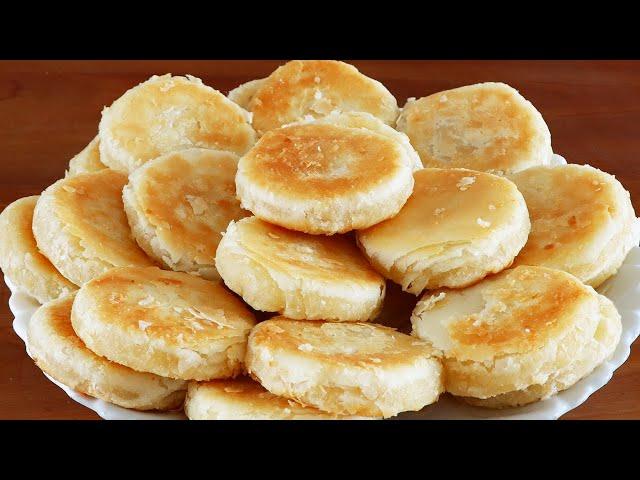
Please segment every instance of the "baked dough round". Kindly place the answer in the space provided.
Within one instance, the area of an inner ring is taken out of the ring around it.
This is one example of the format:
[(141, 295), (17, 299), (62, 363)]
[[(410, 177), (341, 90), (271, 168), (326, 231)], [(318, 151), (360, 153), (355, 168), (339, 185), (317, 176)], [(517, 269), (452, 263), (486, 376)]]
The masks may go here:
[(245, 376), (230, 380), (216, 380), (208, 382), (190, 382), (185, 405), (185, 412), (190, 420), (326, 420), (349, 419), (365, 419), (361, 417), (342, 416), (322, 411), (313, 407), (303, 405), (295, 401), (274, 395), (249, 377)]
[[(269, 77), (247, 86), (244, 92), (254, 90), (246, 108), (253, 113), (253, 126), (261, 134), (301, 119), (307, 116), (318, 118), (335, 111), (360, 111), (367, 112), (379, 118), (388, 125), (393, 125), (399, 112), (396, 99), (381, 83), (362, 74), (354, 66), (340, 61), (316, 60), (298, 60), (289, 62), (275, 70)], [(243, 92), (236, 92), (233, 96), (238, 97)]]
[(59, 180), (45, 190), (40, 197), (35, 208), (33, 222), (33, 230), (39, 249), (64, 276), (76, 285), (82, 284), (114, 267), (127, 265), (148, 266), (154, 264), (137, 245), (132, 236), (125, 214), (122, 199), (122, 190), (127, 181), (127, 176), (109, 169), (98, 172), (80, 174)]
[(218, 248), (216, 256), (216, 266), (226, 285), (255, 309), (270, 312), (278, 312), (294, 319), (349, 321), (366, 321), (374, 318), (381, 309), (385, 292), (385, 280), (373, 270), (351, 239), (341, 236), (315, 236), (288, 230), (262, 221), (254, 216), (230, 223)]
[(424, 342), (386, 327), (365, 323), (342, 323), (297, 321), (279, 317), (259, 323), (253, 330), (249, 338), (246, 361), (248, 372), (272, 393), (336, 414), (388, 418), (404, 411), (416, 411), (436, 401), (443, 389), (442, 367), (435, 351)]
[(446, 391), (461, 397), (472, 397), (471, 403), (492, 407), (516, 406), (546, 398), (574, 384), (610, 356), (619, 340), (621, 328), (620, 317), (610, 301), (568, 273), (542, 267), (520, 266), (503, 272), (466, 289), (428, 292), (418, 303), (412, 315), (413, 334), (443, 353)]
[(90, 351), (75, 333), (71, 324), (70, 316), (75, 293), (65, 297), (45, 304), (36, 311), (30, 320), (28, 327), (28, 345), (29, 351), (38, 367), (54, 379), (79, 392), (128, 408), (143, 410), (167, 410), (181, 407), (184, 401), (187, 385), (185, 381), (169, 379), (148, 373), (139, 372), (110, 361)]
[(108, 168), (100, 159), (99, 144), (99, 138), (97, 135), (86, 147), (69, 161), (69, 167), (66, 176), (73, 176), (82, 173), (96, 172)]
[(229, 292), (218, 282), (211, 282), (186, 273), (164, 271), (156, 267), (124, 267), (113, 269), (85, 284), (78, 292), (72, 309), (72, 325), (77, 334), (91, 350), (113, 361), (137, 370), (172, 378), (188, 380), (204, 380), (233, 377), (242, 372), (248, 334), (255, 323), (255, 318), (239, 299)]
[(358, 244), (376, 269), (388, 278), (401, 285), (403, 290), (417, 295), (425, 289), (448, 287), (457, 288), (466, 286), (509, 266), (526, 241), (530, 226), (526, 205), (522, 196), (514, 184), (505, 178), (486, 173), (462, 169), (440, 169), (426, 168), (414, 173), (415, 183), (413, 193), (398, 215), (386, 221), (357, 233)]
[(185, 148), (198, 147), (229, 151), (239, 155), (244, 153), (255, 143), (255, 133), (249, 122), (248, 113), (216, 90), (203, 84), (201, 80), (192, 76), (183, 77), (167, 75), (155, 76), (128, 91), (109, 107), (103, 110), (99, 128), (101, 161), (113, 169), (129, 173), (149, 160), (168, 152)]
[(397, 129), (406, 133), (420, 156), (425, 167), (456, 168), (466, 168), (498, 174), (508, 174), (538, 165), (546, 165), (551, 161), (552, 153), (550, 132), (541, 115), (532, 104), (511, 87), (502, 83), (487, 82), (448, 90), (415, 100), (408, 101), (397, 120)]
[(196, 148), (169, 153), (148, 162), (130, 175), (129, 182), (123, 191), (124, 206), (134, 238), (147, 254), (159, 263), (173, 270), (193, 273), (209, 279), (220, 279), (214, 264), (216, 250), (223, 233), (230, 221), (239, 219), (250, 214), (241, 208), (235, 194), (235, 177), (238, 159), (234, 153)]
[(30, 196), (14, 201), (5, 208), (0, 215), (0, 267), (8, 279), (17, 287), (36, 299), (39, 303), (45, 303), (66, 295), (76, 290), (77, 286), (72, 283), (60, 274), (47, 258), (38, 249), (32, 230), (32, 222), (34, 209), (39, 196)]
[(527, 243), (516, 258), (513, 265), (538, 265), (567, 271), (594, 288), (616, 273), (632, 247), (637, 246), (640, 240), (640, 221), (636, 218), (629, 192), (611, 175), (587, 165), (570, 164), (551, 167), (534, 167), (510, 177), (524, 196), (530, 215), (532, 226)]
[(395, 215), (405, 203), (413, 188), (412, 171), (415, 165), (404, 145), (385, 135), (369, 129), (353, 128), (319, 122), (288, 126), (266, 133), (249, 152), (240, 159), (236, 181), (237, 192), (243, 206), (262, 219), (290, 229), (313, 234), (334, 234), (371, 226)]
[(521, 406), (549, 397), (572, 386), (579, 380), (592, 373), (594, 369), (612, 356), (620, 339), (622, 327), (619, 314), (612, 302), (604, 296), (600, 296), (600, 304), (601, 320), (593, 337), (577, 354), (569, 368), (563, 369), (552, 375), (546, 383), (533, 385), (525, 389), (507, 393), (485, 399), (478, 399), (470, 397), (463, 398), (468, 404), (489, 408), (505, 408)]

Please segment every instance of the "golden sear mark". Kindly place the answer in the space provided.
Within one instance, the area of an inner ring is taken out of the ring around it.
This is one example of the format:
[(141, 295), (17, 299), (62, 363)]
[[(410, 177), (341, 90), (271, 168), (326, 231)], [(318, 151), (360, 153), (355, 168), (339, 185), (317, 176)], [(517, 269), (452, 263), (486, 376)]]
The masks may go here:
[(537, 273), (528, 267), (522, 267), (510, 272), (507, 284), (495, 289), (490, 289), (484, 299), (492, 299), (491, 305), (479, 314), (474, 314), (449, 325), (449, 332), (452, 339), (462, 345), (470, 346), (477, 345), (502, 345), (513, 342), (532, 342), (538, 336), (543, 336), (563, 319), (562, 312), (588, 298), (589, 292), (579, 282), (569, 282), (562, 276), (551, 275), (545, 278), (544, 284), (534, 289), (519, 289), (518, 285)]
[(352, 191), (365, 191), (387, 178), (403, 166), (401, 147), (395, 142), (375, 132), (354, 129), (326, 124), (312, 124), (291, 126), (267, 133), (244, 158), (255, 179), (265, 185), (274, 186), (303, 195), (324, 196)]

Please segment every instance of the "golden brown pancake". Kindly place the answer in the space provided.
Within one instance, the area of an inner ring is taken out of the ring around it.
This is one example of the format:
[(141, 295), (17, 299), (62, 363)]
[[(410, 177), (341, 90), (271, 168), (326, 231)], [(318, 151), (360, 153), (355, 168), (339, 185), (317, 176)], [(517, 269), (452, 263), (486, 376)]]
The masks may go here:
[(34, 212), (33, 231), (39, 248), (65, 277), (78, 286), (114, 267), (130, 265), (149, 266), (154, 264), (137, 245), (133, 238), (125, 215), (122, 198), (122, 190), (127, 181), (127, 176), (109, 169), (97, 172), (80, 174), (59, 180), (45, 190), (38, 201)]
[(335, 234), (370, 226), (396, 214), (409, 196), (413, 185), (412, 171), (414, 166), (405, 147), (397, 141), (368, 129), (352, 128), (318, 122), (291, 126), (269, 132), (239, 161), (236, 187), (243, 206), (262, 219), (289, 229), (315, 234)]
[(113, 269), (83, 286), (79, 291), (73, 306), (72, 319), (73, 326), (78, 335), (93, 352), (136, 370), (183, 380), (205, 380), (234, 377), (242, 372), (247, 337), (255, 322), (253, 315), (239, 299), (225, 289), (220, 282), (211, 282), (186, 273), (170, 272), (154, 267), (125, 267)]
[(357, 233), (357, 239), (364, 253), (379, 272), (402, 286), (404, 290), (417, 295), (425, 289), (439, 288), (445, 286), (455, 288), (466, 286), (509, 266), (526, 241), (530, 225), (524, 200), (514, 184), (505, 178), (486, 173), (460, 169), (440, 169), (426, 168), (414, 173), (415, 183), (412, 195), (398, 214), (394, 217)]
[(253, 113), (253, 126), (261, 134), (308, 116), (318, 119), (334, 111), (354, 111), (370, 113), (389, 125), (393, 125), (398, 114), (397, 100), (381, 83), (362, 74), (353, 66), (343, 62), (327, 60), (297, 60), (289, 62), (275, 70), (268, 78), (259, 81), (259, 85), (251, 84), (255, 91), (251, 96), (246, 108)]
[(248, 372), (273, 394), (286, 397), (336, 414), (375, 417), (391, 417), (403, 411), (416, 411), (436, 401), (442, 390), (441, 365), (435, 351), (419, 340), (386, 327), (365, 323), (342, 323), (297, 321), (278, 317), (263, 322), (256, 326), (250, 335), (246, 360)]
[(14, 201), (5, 208), (0, 215), (0, 267), (8, 279), (18, 288), (42, 303), (50, 301), (66, 295), (77, 289), (75, 285), (61, 275), (48, 259), (41, 253), (37, 246), (32, 229), (33, 212), (39, 196), (31, 196)]
[(515, 265), (537, 265), (560, 269), (571, 273), (595, 288), (616, 272), (633, 246), (637, 246), (640, 239), (640, 226), (631, 203), (629, 192), (611, 175), (586, 165), (563, 165), (554, 167), (535, 167), (519, 173), (511, 177), (523, 194), (530, 213), (532, 227), (527, 243), (515, 260)]
[(374, 318), (381, 308), (384, 297), (385, 285), (384, 279), (373, 270), (351, 239), (343, 236), (316, 236), (288, 230), (262, 221), (255, 217), (249, 217), (229, 225), (217, 251), (216, 266), (226, 285), (257, 310), (282, 313), (295, 319), (328, 319), (338, 321), (364, 321)]
[[(592, 348), (599, 338), (598, 329), (604, 317), (612, 318), (619, 327), (620, 319), (609, 301), (571, 275), (561, 271), (540, 267), (521, 266), (504, 271), (467, 289), (428, 292), (418, 303), (412, 315), (413, 334), (443, 353), (444, 359), (446, 390), (454, 395), (484, 400), (504, 395), (499, 402), (489, 401), (486, 406), (509, 406), (508, 397), (517, 398), (527, 392), (537, 391), (543, 395), (529, 399), (534, 401), (548, 396), (570, 386), (588, 373), (612, 353), (619, 338), (619, 332), (601, 348)], [(589, 358), (580, 357), (585, 352), (589, 352)]]
[(397, 122), (397, 129), (407, 134), (420, 156), (425, 167), (454, 168), (466, 168), (498, 174), (508, 174), (534, 166), (548, 164), (552, 156), (550, 132), (541, 115), (532, 104), (511, 87), (502, 83), (487, 82), (439, 92), (429, 96), (407, 102)]
[(28, 333), (28, 350), (39, 368), (59, 382), (77, 391), (123, 407), (141, 410), (168, 410), (181, 407), (186, 394), (186, 382), (162, 377), (148, 373), (139, 372), (110, 361), (88, 349), (73, 330), (70, 319), (71, 310), (75, 294), (45, 304), (36, 311), (29, 322)]
[(244, 153), (255, 143), (255, 133), (249, 122), (249, 114), (216, 90), (203, 84), (201, 80), (192, 76), (183, 77), (167, 75), (155, 76), (128, 91), (103, 112), (99, 128), (101, 161), (113, 169), (129, 173), (148, 161), (171, 151), (193, 147), (208, 148), (233, 152), (239, 155)]
[(233, 153), (204, 149), (186, 149), (161, 156), (147, 163), (132, 174), (123, 193), (124, 205), (132, 231), (138, 243), (150, 257), (172, 270), (189, 272), (211, 279), (219, 279), (214, 264), (216, 249), (229, 222), (246, 216), (250, 213), (242, 210), (235, 194), (235, 176), (238, 158)]

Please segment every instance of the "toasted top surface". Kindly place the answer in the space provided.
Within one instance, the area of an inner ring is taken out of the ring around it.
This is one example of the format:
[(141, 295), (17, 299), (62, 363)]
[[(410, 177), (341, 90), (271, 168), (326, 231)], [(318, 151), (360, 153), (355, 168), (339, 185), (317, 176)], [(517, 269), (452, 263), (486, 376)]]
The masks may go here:
[(96, 256), (117, 266), (129, 264), (145, 266), (154, 264), (138, 246), (132, 237), (125, 213), (122, 198), (122, 190), (127, 181), (127, 176), (109, 169), (97, 172), (80, 174), (72, 177), (61, 179), (46, 189), (41, 200), (53, 202), (54, 211), (60, 222), (64, 224), (67, 232), (80, 240), (82, 247), (91, 255)]
[(178, 257), (186, 254), (197, 262), (208, 263), (214, 258), (217, 246), (229, 222), (244, 217), (249, 213), (241, 209), (235, 193), (235, 176), (238, 158), (233, 153), (204, 149), (188, 149), (170, 153), (150, 161), (131, 175), (129, 185), (133, 190), (139, 211), (155, 229), (155, 233), (169, 253)]
[(262, 221), (256, 217), (250, 217), (239, 221), (229, 227), (227, 235), (231, 233), (244, 250), (263, 266), (283, 271), (292, 277), (312, 279), (325, 282), (348, 282), (371, 283), (383, 285), (383, 279), (368, 263), (353, 241), (347, 237), (338, 235), (331, 236), (311, 235), (290, 230)]
[[(339, 417), (337, 415), (322, 411), (312, 407), (306, 407), (294, 401), (272, 394), (255, 381), (248, 377), (240, 377), (232, 380), (217, 380), (200, 383), (190, 387), (190, 396), (192, 401), (203, 402), (203, 406), (208, 404), (214, 412), (225, 414), (244, 416), (254, 414), (259, 418), (266, 417), (278, 418), (314, 417), (330, 419)], [(198, 414), (205, 413), (199, 410)]]
[(413, 169), (422, 169), (422, 164), (419, 156), (412, 146), (406, 134), (398, 131), (383, 122), (378, 118), (366, 112), (340, 112), (336, 111), (324, 117), (312, 120), (304, 120), (299, 123), (324, 123), (336, 125), (349, 128), (370, 130), (387, 137), (402, 144), (407, 153), (407, 157), (410, 162)]
[(393, 177), (408, 164), (405, 151), (399, 143), (372, 131), (319, 123), (288, 126), (265, 134), (249, 152), (240, 160), (239, 171), (256, 186), (293, 200), (316, 200), (320, 198), (333, 198), (350, 195), (358, 192), (365, 193)]
[[(165, 271), (155, 267), (124, 267), (111, 270), (84, 285), (79, 294), (83, 296), (83, 304), (89, 304), (92, 319), (122, 330), (144, 331), (149, 338), (162, 339), (168, 344), (178, 343), (183, 346), (234, 336), (241, 336), (254, 326), (255, 320), (252, 314), (239, 299), (229, 292), (218, 282), (213, 282), (185, 273)], [(80, 316), (86, 312), (77, 312)]]
[(202, 147), (229, 151), (239, 154), (246, 152), (255, 140), (255, 133), (249, 123), (246, 112), (219, 92), (203, 84), (201, 80), (192, 76), (184, 77), (167, 75), (155, 76), (128, 91), (104, 111), (100, 125), (100, 137), (102, 142), (108, 142), (110, 147), (127, 156), (136, 166), (167, 152), (187, 147)]
[(425, 250), (425, 254), (435, 255), (448, 246), (455, 246), (490, 236), (496, 230), (502, 228), (516, 216), (525, 205), (515, 185), (507, 179), (486, 173), (461, 169), (443, 169), (425, 168), (414, 173), (415, 183), (413, 193), (397, 216), (359, 232), (357, 237), (370, 254), (398, 258), (420, 248)]
[(596, 261), (602, 249), (612, 237), (618, 233), (634, 216), (628, 193), (613, 176), (589, 166), (569, 164), (555, 167), (535, 167), (516, 174), (510, 177), (524, 196), (530, 215), (532, 227), (527, 243), (516, 259), (517, 264), (561, 265), (567, 261), (574, 262), (579, 257), (580, 261)]
[(390, 328), (368, 323), (340, 323), (292, 320), (279, 316), (258, 324), (251, 333), (250, 344), (276, 351), (329, 364), (349, 364), (355, 366), (384, 368), (410, 364), (418, 357), (430, 357), (434, 352), (426, 343), (414, 337), (400, 333)]
[(461, 167), (485, 171), (506, 172), (516, 171), (533, 165), (545, 163), (552, 154), (549, 131), (539, 112), (513, 88), (501, 83), (481, 83), (441, 92), (407, 103), (398, 121), (398, 129), (405, 132), (420, 155), (425, 166), (450, 168)]
[(257, 131), (263, 133), (310, 115), (317, 118), (329, 114), (332, 110), (349, 111), (362, 111), (370, 113), (390, 125), (394, 122), (398, 113), (397, 103), (394, 97), (381, 83), (362, 74), (354, 66), (338, 61), (316, 60), (295, 60), (287, 63), (277, 69), (261, 83), (247, 106), (254, 113), (253, 124)]
[(45, 256), (38, 249), (32, 230), (33, 211), (40, 196), (31, 196), (15, 200), (5, 208), (0, 215), (0, 267), (4, 270), (9, 270), (13, 268), (25, 268), (25, 264), (36, 269), (57, 283), (70, 289), (76, 289), (75, 285), (62, 276)]
[(544, 346), (550, 341), (559, 338), (573, 326), (578, 318), (598, 313), (598, 295), (574, 277), (562, 271), (540, 267), (521, 266), (504, 271), (469, 288), (428, 293), (419, 302), (412, 316), (414, 331), (422, 338), (431, 342), (434, 347), (444, 352), (445, 356), (455, 358), (459, 361), (471, 360), (480, 362), (497, 358), (505, 355), (526, 353)]

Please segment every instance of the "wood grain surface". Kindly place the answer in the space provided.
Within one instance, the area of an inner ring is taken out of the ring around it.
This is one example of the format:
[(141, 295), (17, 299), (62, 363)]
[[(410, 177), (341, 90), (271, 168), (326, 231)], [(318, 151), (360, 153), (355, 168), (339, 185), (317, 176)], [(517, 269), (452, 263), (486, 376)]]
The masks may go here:
[[(101, 110), (128, 89), (153, 74), (191, 74), (202, 78), (205, 83), (225, 93), (242, 82), (268, 75), (281, 61), (0, 61), (0, 210), (17, 198), (38, 193), (63, 175), (69, 159), (86, 145), (96, 133)], [(515, 87), (540, 110), (550, 127), (554, 151), (566, 157), (569, 162), (590, 164), (613, 174), (630, 190), (636, 211), (640, 213), (640, 162), (636, 157), (640, 151), (640, 61), (352, 61), (362, 72), (383, 82), (403, 105), (407, 97), (419, 97), (445, 89), (485, 81), (503, 81)], [(97, 415), (69, 399), (65, 393), (45, 378), (25, 353), (23, 344), (11, 329), (12, 315), (8, 308), (9, 289), (0, 284), (0, 419), (98, 419)], [(594, 394), (581, 406), (563, 417), (569, 419), (640, 419), (640, 348), (636, 342), (630, 357), (606, 386)]]

